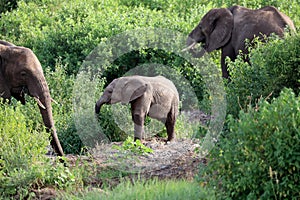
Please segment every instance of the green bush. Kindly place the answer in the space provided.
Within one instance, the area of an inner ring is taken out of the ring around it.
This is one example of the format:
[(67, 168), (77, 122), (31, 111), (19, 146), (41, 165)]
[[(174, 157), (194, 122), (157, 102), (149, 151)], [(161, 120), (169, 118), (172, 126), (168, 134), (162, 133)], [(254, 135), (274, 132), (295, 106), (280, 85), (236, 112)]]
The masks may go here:
[(75, 0), (71, 3), (59, 0), (46, 0), (42, 2), (29, 1), (29, 2), (20, 1), (17, 9), (2, 15), (0, 23), (1, 37), (13, 43), (31, 48), (37, 55), (43, 66), (53, 68), (57, 59), (61, 59), (63, 65), (67, 65), (67, 70), (68, 74), (76, 73), (87, 55), (102, 41), (110, 37), (123, 32), (137, 28), (148, 27), (152, 27), (167, 28), (175, 30), (190, 31), (194, 24), (189, 24), (179, 17), (178, 14), (171, 12), (164, 12), (157, 10), (152, 10), (145, 7), (127, 7), (120, 2), (111, 0), (100, 3), (96, 0), (83, 1)]
[(139, 140), (134, 141), (133, 137), (128, 136), (126, 140), (123, 142), (122, 146), (114, 145), (113, 144), (113, 148), (118, 150), (124, 153), (130, 153), (140, 155), (144, 155), (149, 153), (153, 153), (153, 150), (150, 148), (146, 146)]
[[(0, 106), (0, 128), (1, 140), (0, 153), (3, 164), (3, 168), (9, 171), (19, 167), (28, 166), (32, 163), (36, 162), (42, 157), (41, 155), (47, 152), (47, 147), (49, 135), (43, 130), (37, 131), (34, 126), (34, 122), (23, 115), (24, 109), (20, 104), (17, 104), (15, 108), (11, 106), (2, 104)], [(28, 141), (33, 141), (29, 143)]]
[(19, 195), (21, 198), (28, 195), (28, 188), (33, 184), (37, 184), (44, 171), (40, 164), (46, 161), (45, 156), (49, 142), (49, 134), (43, 130), (37, 131), (34, 126), (34, 122), (23, 115), (24, 110), (21, 108), (25, 107), (18, 104), (14, 107), (8, 105), (0, 104), (0, 139), (1, 143), (0, 150), (0, 193), (2, 196)]
[(218, 145), (212, 150), (208, 166), (201, 171), (201, 181), (207, 182), (210, 186), (218, 188), (221, 196), (236, 199), (299, 199), (300, 195), (300, 159), (299, 155), (300, 149), (300, 97), (296, 97), (291, 89), (284, 89), (277, 99), (273, 99), (271, 104), (263, 100), (255, 107), (248, 108), (248, 112), (241, 111), (238, 120), (231, 116), (228, 120), (229, 131), (226, 133), (224, 138), (220, 138)]
[(300, 35), (299, 34), (292, 36), (287, 35), (284, 40), (276, 38), (270, 39), (270, 41), (265, 44), (258, 41), (256, 43), (256, 48), (251, 50), (250, 57), (251, 66), (249, 63), (243, 61), (242, 56), (239, 56), (235, 62), (229, 62), (229, 68), (231, 76), (231, 81), (227, 86), (228, 113), (232, 114), (236, 116), (241, 108), (245, 110), (247, 105), (251, 100), (251, 103), (255, 103), (257, 99), (261, 97), (266, 98), (270, 96), (273, 97), (277, 97), (282, 89), (285, 87), (293, 89), (296, 94), (299, 94), (300, 90), (300, 46), (298, 45), (300, 42)]
[(17, 0), (12, 0), (14, 1), (10, 0), (2, 0), (0, 3), (0, 16), (2, 12), (3, 13), (7, 11), (11, 11), (11, 10), (16, 8), (17, 6)]
[(0, 190), (0, 198), (12, 198), (21, 199), (34, 198), (35, 194), (31, 191), (34, 189), (39, 189), (49, 185), (59, 188), (73, 187), (81, 184), (81, 177), (76, 176), (75, 173), (67, 168), (65, 168), (63, 164), (58, 162), (54, 164), (54, 160), (50, 160), (46, 155), (47, 151), (47, 146), (50, 145), (50, 134), (45, 131), (42, 127), (42, 124), (37, 126), (35, 118), (30, 118), (30, 116), (37, 115), (38, 109), (33, 109), (29, 102), (26, 106), (21, 105), (18, 103), (12, 105), (2, 104), (1, 102), (0, 107)]

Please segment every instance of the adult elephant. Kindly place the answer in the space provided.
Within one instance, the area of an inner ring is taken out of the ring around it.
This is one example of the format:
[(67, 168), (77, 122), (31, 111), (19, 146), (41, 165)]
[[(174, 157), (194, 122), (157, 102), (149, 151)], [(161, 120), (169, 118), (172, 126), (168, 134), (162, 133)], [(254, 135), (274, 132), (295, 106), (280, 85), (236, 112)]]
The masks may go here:
[(10, 100), (12, 96), (13, 97), (25, 104), (25, 95), (26, 93), (33, 97), (38, 104), (43, 121), (48, 131), (51, 131), (52, 137), (51, 144), (55, 151), (59, 156), (63, 156), (64, 153), (57, 135), (53, 120), (52, 111), (51, 101), (52, 101), (47, 83), (45, 79), (41, 65), (39, 61), (33, 52), (29, 49), (24, 47), (16, 46), (8, 42), (0, 40), (0, 97)]
[[(290, 18), (276, 9), (274, 6), (267, 6), (260, 9), (254, 10), (239, 6), (234, 6), (229, 8), (224, 8), (212, 9), (202, 18), (200, 22), (191, 32), (187, 40), (187, 48), (184, 50), (189, 50), (196, 57), (200, 57), (206, 52), (211, 52), (217, 49), (221, 49), (221, 58), (222, 76), (227, 79), (229, 75), (225, 62), (225, 58), (228, 56), (231, 60), (235, 60), (240, 50), (246, 55), (248, 52), (245, 43), (246, 39), (252, 40), (256, 36), (263, 40), (265, 36), (269, 36), (273, 32), (281, 37), (284, 36), (284, 31), (287, 26), (291, 31), (295, 31), (294, 25)], [(194, 48), (197, 43), (202, 43), (202, 50), (197, 52)]]
[(130, 103), (131, 107), (132, 118), (134, 122), (134, 139), (143, 139), (144, 127), (144, 121), (147, 114), (150, 117), (158, 120), (164, 123), (166, 127), (168, 136), (167, 141), (172, 141), (175, 137), (174, 127), (178, 113), (179, 99), (179, 95), (175, 86), (171, 81), (162, 76), (150, 77), (134, 75), (136, 76), (132, 76), (122, 77), (115, 79), (107, 86), (102, 95), (95, 105), (95, 111), (98, 115), (103, 104)]

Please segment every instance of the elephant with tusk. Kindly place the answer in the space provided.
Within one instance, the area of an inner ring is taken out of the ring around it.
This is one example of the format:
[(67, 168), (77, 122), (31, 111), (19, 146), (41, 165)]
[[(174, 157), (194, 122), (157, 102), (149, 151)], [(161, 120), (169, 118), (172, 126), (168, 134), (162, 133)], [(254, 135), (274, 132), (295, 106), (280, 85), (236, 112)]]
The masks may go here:
[[(295, 32), (295, 28), (291, 19), (273, 6), (268, 6), (254, 10), (239, 6), (233, 6), (229, 8), (219, 8), (210, 10), (207, 14), (204, 15), (200, 22), (190, 33), (187, 40), (187, 47), (181, 51), (190, 51), (194, 57), (201, 57), (205, 52), (209, 53), (217, 49), (221, 49), (221, 58), (222, 76), (225, 78), (229, 78), (229, 74), (226, 66), (225, 59), (228, 56), (231, 60), (235, 60), (240, 51), (245, 54), (249, 54), (245, 42), (246, 38), (251, 41), (254, 37), (258, 37), (263, 41), (265, 36), (268, 36), (273, 33), (283, 38), (285, 28), (289, 28), (291, 32)], [(199, 53), (194, 46), (200, 42), (203, 47)]]
[(144, 127), (144, 121), (147, 114), (150, 117), (158, 120), (164, 123), (166, 127), (168, 136), (167, 141), (171, 141), (175, 139), (175, 134), (174, 127), (178, 113), (179, 99), (179, 95), (175, 86), (171, 81), (162, 76), (150, 77), (134, 75), (134, 76), (121, 77), (113, 80), (105, 89), (102, 95), (95, 105), (95, 111), (98, 115), (103, 104), (110, 104), (121, 103), (125, 104), (130, 103), (131, 107), (132, 119), (134, 123), (134, 139), (143, 139)]
[(52, 100), (47, 83), (45, 79), (41, 65), (39, 61), (33, 52), (29, 49), (24, 47), (16, 46), (8, 42), (4, 41), (0, 41), (0, 93), (2, 98), (10, 100), (12, 96), (13, 97), (20, 101), (23, 104), (25, 104), (25, 94), (28, 94), (34, 98), (38, 104), (43, 121), (48, 131), (51, 131), (52, 138), (51, 140), (51, 144), (57, 155), (62, 156), (64, 155), (64, 153), (57, 135), (52, 114), (52, 109), (51, 102)]

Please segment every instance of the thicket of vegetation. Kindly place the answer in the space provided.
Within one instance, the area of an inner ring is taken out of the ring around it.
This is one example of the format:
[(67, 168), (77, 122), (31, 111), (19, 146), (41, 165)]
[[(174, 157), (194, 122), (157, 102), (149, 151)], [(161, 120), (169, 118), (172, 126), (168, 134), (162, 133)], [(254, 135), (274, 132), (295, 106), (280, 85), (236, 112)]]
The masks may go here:
[(207, 182), (210, 186), (219, 188), (221, 192), (219, 193), (220, 197), (227, 196), (237, 199), (299, 199), (299, 173), (300, 161), (299, 156), (300, 146), (300, 137), (299, 133), (300, 129), (300, 100), (291, 89), (284, 89), (278, 97), (269, 102), (263, 100), (259, 101), (255, 107), (250, 107), (245, 111), (241, 111), (238, 120), (230, 116), (228, 119), (228, 125), (229, 129), (219, 143), (218, 147), (214, 148), (210, 155), (209, 167), (205, 167), (201, 168), (200, 181)]
[[(195, 192), (195, 199), (200, 195), (211, 197), (213, 192), (218, 198), (246, 199), (300, 199), (300, 162), (299, 158), (300, 146), (300, 101), (299, 97), (300, 79), (300, 38), (297, 34), (284, 39), (272, 38), (267, 44), (257, 43), (257, 48), (250, 53), (251, 66), (240, 58), (233, 62), (229, 62), (232, 77), (230, 83), (226, 83), (227, 101), (227, 122), (222, 135), (219, 139), (218, 144), (211, 152), (207, 166), (201, 167), (198, 180), (200, 184), (194, 184), (189, 188), (182, 183), (164, 190), (174, 190), (174, 187), (183, 191)], [(0, 1), (0, 39), (31, 48), (42, 63), (52, 96), (59, 104), (53, 104), (53, 111), (56, 127), (65, 152), (78, 154), (84, 151), (84, 144), (77, 132), (76, 119), (74, 113), (74, 87), (78, 73), (88, 55), (100, 44), (119, 34), (136, 29), (165, 29), (186, 35), (196, 26), (203, 15), (213, 7), (228, 7), (237, 4), (251, 8), (257, 8), (267, 5), (272, 5), (277, 7), (294, 21), (296, 28), (300, 26), (300, 7), (296, 0), (287, 2), (274, 0), (237, 1), (231, 0), (198, 1), (194, 0), (142, 0), (110, 0), (106, 1), (90, 0), (83, 1), (79, 0), (68, 1), (58, 0), (14, 0), (16, 1)], [(87, 173), (84, 167), (77, 167), (71, 170), (58, 163), (54, 164), (44, 156), (49, 136), (44, 130), (38, 110), (34, 102), (28, 97), (29, 102), (25, 107), (13, 101), (11, 105), (0, 105), (0, 198), (23, 198), (32, 196), (31, 189), (50, 186), (62, 189), (85, 187)], [(167, 51), (156, 48), (143, 48), (126, 53), (103, 68), (101, 76), (93, 77), (96, 82), (97, 93), (90, 98), (99, 97), (103, 88), (109, 81), (145, 64), (147, 73), (162, 74), (167, 72), (158, 68), (150, 72), (147, 63), (153, 63), (169, 67), (181, 88), (187, 88), (191, 85), (199, 102), (197, 106), (209, 112), (211, 104), (210, 94), (199, 69), (194, 67), (188, 60), (175, 53), (181, 50)], [(112, 109), (103, 108), (101, 125), (107, 137), (115, 141), (125, 140), (127, 136), (112, 120)], [(180, 118), (177, 126), (178, 132), (187, 131), (186, 119)], [(210, 54), (210, 61), (219, 67), (220, 51)], [(191, 127), (189, 135), (203, 135), (203, 128)], [(123, 184), (115, 190), (116, 194), (128, 189), (129, 185)], [(155, 192), (160, 183), (155, 183), (149, 190)], [(187, 193), (176, 193), (178, 199), (185, 198)], [(181, 90), (181, 99), (188, 99)], [(136, 185), (137, 189), (144, 190), (141, 185)], [(201, 186), (206, 185), (208, 193)], [(181, 77), (188, 81), (182, 81)], [(199, 191), (195, 188), (199, 185)]]

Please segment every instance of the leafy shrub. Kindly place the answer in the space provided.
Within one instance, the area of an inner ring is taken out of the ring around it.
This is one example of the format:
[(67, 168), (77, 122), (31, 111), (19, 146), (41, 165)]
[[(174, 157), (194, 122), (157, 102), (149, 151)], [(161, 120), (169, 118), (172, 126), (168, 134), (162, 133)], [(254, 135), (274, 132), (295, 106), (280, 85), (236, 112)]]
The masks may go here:
[(219, 195), (224, 195), (233, 199), (298, 199), (300, 196), (300, 161), (299, 157), (300, 147), (300, 97), (296, 97), (291, 89), (284, 89), (278, 98), (272, 100), (272, 104), (262, 100), (256, 107), (250, 107), (247, 112), (241, 111), (237, 120), (230, 116), (228, 120), (229, 131), (224, 138), (220, 138), (218, 146), (214, 148), (210, 156), (210, 160), (207, 167), (203, 169), (201, 173), (202, 181), (208, 181), (209, 186), (216, 187), (223, 192)]
[(292, 88), (296, 94), (299, 94), (300, 88), (300, 46), (298, 45), (300, 41), (300, 35), (298, 34), (294, 36), (287, 36), (284, 40), (276, 38), (270, 39), (271, 41), (265, 44), (258, 41), (256, 43), (256, 48), (251, 50), (250, 57), (251, 65), (243, 61), (242, 56), (239, 56), (235, 62), (229, 62), (229, 68), (231, 76), (231, 81), (228, 85), (227, 89), (228, 105), (228, 112), (236, 116), (241, 108), (246, 108), (246, 106), (251, 100), (253, 104), (260, 97), (266, 98), (270, 95), (276, 98), (284, 87)]
[[(46, 148), (49, 135), (45, 131), (41, 130), (39, 132), (35, 130), (33, 126), (34, 122), (24, 116), (22, 112), (21, 105), (17, 104), (15, 109), (11, 106), (2, 104), (0, 106), (0, 118), (1, 116), (0, 125), (1, 143), (0, 152), (1, 158), (4, 163), (2, 163), (4, 169), (11, 170), (15, 168), (21, 167), (24, 165), (30, 165), (30, 163), (38, 161), (41, 157), (41, 155), (46, 153)], [(26, 143), (31, 140), (33, 142)]]
[[(96, 0), (83, 1), (75, 0), (70, 3), (58, 0), (46, 0), (42, 2), (30, 1), (28, 2), (20, 1), (17, 9), (9, 13), (5, 13), (1, 18), (0, 27), (2, 39), (5, 39), (18, 45), (22, 45), (34, 49), (43, 66), (54, 67), (57, 59), (61, 58), (62, 64), (67, 66), (67, 71), (69, 75), (77, 72), (82, 62), (89, 53), (103, 40), (119, 33), (137, 28), (146, 27), (154, 27), (167, 28), (177, 30), (183, 30), (190, 31), (186, 27), (193, 26), (184, 22), (174, 13), (166, 13), (157, 10), (153, 10), (143, 7), (127, 7), (116, 1), (111, 0), (100, 3)], [(176, 23), (176, 19), (182, 21), (181, 23)]]
[(12, 0), (14, 1), (10, 0), (2, 0), (0, 3), (0, 14), (6, 12), (6, 11), (10, 11), (15, 8), (17, 7), (17, 0)]
[[(1, 13), (8, 12), (12, 11), (12, 10), (17, 8), (18, 4), (21, 0), (3, 0), (1, 1), (0, 2), (0, 16), (1, 14)], [(28, 2), (32, 2), (41, 3), (42, 0), (24, 0), (22, 1)]]
[(113, 149), (114, 148), (121, 151), (122, 152), (127, 153), (127, 152), (140, 155), (148, 154), (149, 153), (153, 153), (153, 150), (151, 148), (147, 147), (139, 140), (134, 141), (133, 139), (134, 138), (129, 136), (123, 143), (121, 146), (113, 145)]
[(42, 130), (38, 131), (34, 129), (34, 122), (24, 116), (20, 105), (18, 103), (15, 108), (11, 106), (0, 104), (0, 136), (1, 140), (0, 153), (0, 192), (3, 196), (18, 195), (22, 198), (23, 195), (28, 195), (28, 189), (32, 183), (37, 183), (38, 179), (45, 172), (41, 168), (41, 162), (45, 162), (44, 154), (47, 152), (47, 144), (49, 144), (49, 134)]
[(34, 116), (38, 110), (31, 107), (29, 102), (26, 106), (21, 105), (18, 103), (12, 105), (2, 104), (1, 102), (0, 107), (0, 190), (0, 198), (13, 198), (22, 199), (35, 197), (35, 195), (32, 191), (32, 189), (38, 189), (50, 185), (60, 188), (64, 188), (81, 184), (81, 179), (74, 174), (74, 171), (65, 168), (63, 164), (58, 162), (54, 166), (53, 161), (44, 155), (47, 153), (47, 147), (50, 143), (49, 139), (50, 135), (41, 126), (37, 126), (34, 118), (30, 118), (31, 115)]

